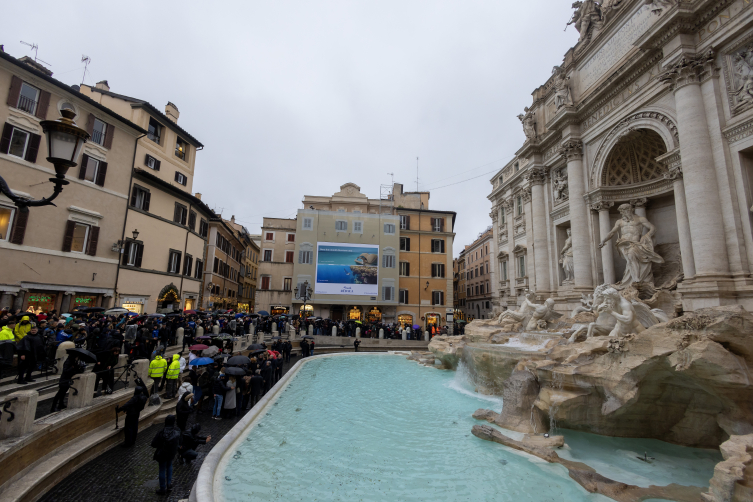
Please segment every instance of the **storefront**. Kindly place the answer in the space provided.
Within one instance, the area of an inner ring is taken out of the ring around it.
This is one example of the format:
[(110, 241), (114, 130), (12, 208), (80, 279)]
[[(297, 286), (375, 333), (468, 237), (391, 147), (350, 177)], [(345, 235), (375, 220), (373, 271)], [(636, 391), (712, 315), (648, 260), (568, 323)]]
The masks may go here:
[(299, 315), (303, 318), (307, 318), (311, 316), (313, 316), (314, 310), (313, 305), (308, 304), (306, 305), (301, 305), (300, 309), (299, 310)]
[(437, 313), (428, 313), (425, 315), (426, 323), (426, 330), (431, 329), (431, 327), (439, 328), (441, 325), (441, 315)]
[(411, 327), (412, 327), (414, 323), (413, 319), (414, 319), (413, 315), (405, 314), (401, 314), (399, 315), (398, 316), (398, 323), (402, 328)]
[(70, 309), (73, 310), (77, 308), (90, 307), (96, 307), (98, 295), (89, 295), (75, 294), (72, 299), (72, 304)]
[(123, 296), (125, 297), (120, 297), (119, 303), (121, 307), (138, 314), (143, 314), (148, 300), (148, 297), (139, 296), (135, 297), (127, 297)]
[(353, 306), (349, 309), (348, 314), (348, 319), (351, 320), (361, 320), (362, 318), (362, 312), (359, 306)]
[(25, 311), (37, 314), (44, 312), (50, 312), (56, 309), (57, 292), (46, 292), (30, 291), (27, 297), (27, 305)]
[(282, 306), (276, 305), (278, 306), (271, 306), (270, 311), (271, 315), (288, 315), (290, 311), (290, 307), (286, 306)]
[(382, 321), (382, 314), (381, 310), (377, 307), (372, 307), (366, 314), (366, 321), (370, 323), (376, 322), (378, 323)]

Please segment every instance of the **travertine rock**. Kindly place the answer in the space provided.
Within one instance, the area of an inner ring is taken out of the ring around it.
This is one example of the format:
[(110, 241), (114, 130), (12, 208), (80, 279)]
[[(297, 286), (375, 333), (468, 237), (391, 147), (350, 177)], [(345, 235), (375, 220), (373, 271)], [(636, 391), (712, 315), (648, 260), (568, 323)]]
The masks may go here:
[(749, 502), (753, 500), (753, 434), (742, 436), (732, 436), (719, 447), (724, 460), (715, 466), (714, 475), (710, 482), (709, 492), (702, 495), (704, 501), (711, 502)]

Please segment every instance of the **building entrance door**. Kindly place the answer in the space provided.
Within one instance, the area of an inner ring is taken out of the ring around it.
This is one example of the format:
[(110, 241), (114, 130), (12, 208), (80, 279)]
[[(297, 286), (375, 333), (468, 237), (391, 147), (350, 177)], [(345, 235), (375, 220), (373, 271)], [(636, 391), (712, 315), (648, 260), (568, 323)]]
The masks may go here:
[(360, 308), (356, 306), (354, 306), (350, 308), (348, 315), (348, 319), (351, 320), (355, 321), (357, 320), (361, 320), (361, 317), (362, 313)]
[(342, 320), (343, 320), (343, 306), (341, 305), (333, 305), (331, 308), (330, 315), (330, 319), (331, 319), (338, 322)]

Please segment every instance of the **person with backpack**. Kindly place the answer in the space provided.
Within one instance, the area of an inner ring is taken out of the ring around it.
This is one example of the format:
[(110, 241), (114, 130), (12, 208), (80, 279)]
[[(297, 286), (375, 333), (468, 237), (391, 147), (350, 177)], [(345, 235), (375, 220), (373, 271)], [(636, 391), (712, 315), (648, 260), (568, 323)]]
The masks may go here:
[(159, 495), (165, 495), (172, 490), (172, 463), (181, 446), (181, 431), (176, 425), (176, 419), (175, 415), (168, 415), (165, 420), (165, 425), (163, 429), (156, 434), (150, 445), (156, 450), (152, 458), (159, 463), (159, 481), (160, 489), (155, 492)]
[(212, 414), (212, 418), (216, 420), (221, 420), (222, 407), (225, 395), (230, 388), (226, 383), (226, 377), (223, 370), (221, 369), (219, 374), (215, 380), (212, 390), (214, 395), (214, 405)]

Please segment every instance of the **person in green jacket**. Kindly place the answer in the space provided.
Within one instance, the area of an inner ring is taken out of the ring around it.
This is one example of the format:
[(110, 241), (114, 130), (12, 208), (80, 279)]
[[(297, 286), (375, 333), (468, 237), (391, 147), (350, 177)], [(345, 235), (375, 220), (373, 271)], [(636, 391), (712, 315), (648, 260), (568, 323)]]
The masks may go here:
[(149, 378), (153, 378), (154, 384), (152, 390), (152, 394), (156, 393), (159, 386), (160, 381), (164, 376), (167, 369), (167, 361), (163, 359), (160, 355), (157, 355), (151, 362), (149, 366)]
[(180, 354), (174, 354), (171, 362), (168, 368), (166, 377), (167, 383), (165, 398), (170, 400), (176, 396), (177, 389), (177, 385), (180, 374)]

